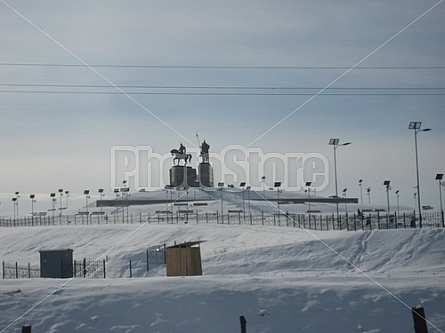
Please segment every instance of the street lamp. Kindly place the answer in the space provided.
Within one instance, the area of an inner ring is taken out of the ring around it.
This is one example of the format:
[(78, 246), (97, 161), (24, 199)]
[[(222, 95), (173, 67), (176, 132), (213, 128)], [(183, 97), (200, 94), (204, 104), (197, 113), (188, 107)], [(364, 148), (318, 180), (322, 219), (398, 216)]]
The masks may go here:
[(417, 138), (417, 134), (422, 131), (425, 132), (432, 130), (428, 128), (426, 129), (421, 129), (422, 122), (410, 122), (409, 125), (409, 129), (410, 129), (414, 130), (415, 136), (415, 147), (416, 167), (417, 189), (417, 197), (419, 216), (419, 227), (422, 228), (422, 217), (421, 206), (420, 189), (419, 172), (418, 159)]
[(361, 179), (358, 181), (359, 183), (360, 190), (361, 204), (363, 204), (363, 200), (362, 185), (363, 179)]
[(222, 224), (224, 223), (223, 216), (223, 194), (224, 186), (224, 182), (219, 182), (218, 185), (219, 190), (221, 193), (220, 199), (221, 203), (221, 218)]
[(55, 209), (55, 205), (57, 200), (55, 196), (56, 196), (56, 193), (50, 193), (51, 203), (52, 201), (52, 207), (51, 212), (52, 210), (52, 214), (53, 226), (54, 224), (54, 219)]
[(277, 210), (278, 216), (279, 218), (280, 211), (279, 200), (279, 196), (281, 184), (281, 182), (275, 182), (274, 185), (275, 188), (277, 188)]
[(35, 194), (30, 194), (29, 198), (31, 199), (31, 206), (32, 210), (31, 208), (32, 225), (33, 227), (34, 213), (34, 209), (33, 207), (35, 202), (36, 202), (35, 198)]
[(67, 190), (65, 191), (66, 203), (66, 210), (68, 210), (68, 197), (70, 196), (69, 193), (71, 193)]
[(14, 225), (15, 227), (16, 217), (16, 206), (18, 205), (17, 200), (16, 196), (15, 198), (14, 196), (12, 199), (13, 205), (13, 209), (14, 221)]
[(387, 198), (387, 204), (388, 216), (390, 213), (390, 205), (389, 196), (389, 192), (391, 189), (390, 185), (390, 181), (389, 180), (385, 180), (383, 184), (386, 188)]
[(20, 197), (19, 193), (17, 190), (15, 193), (15, 197), (16, 196), (14, 201), (17, 213), (16, 214), (18, 219), (19, 214), (18, 205), (18, 200)]
[(399, 190), (396, 190), (395, 194), (397, 195), (397, 215), (400, 216), (399, 205)]
[(307, 190), (306, 190), (308, 194), (308, 202), (309, 208), (308, 210), (309, 214), (309, 218), (310, 220), (311, 208), (310, 191), (310, 187), (312, 183), (313, 182), (306, 182), (305, 185), (307, 188)]
[(443, 174), (437, 174), (435, 179), (438, 180), (439, 186), (439, 190), (440, 206), (441, 216), (442, 226), (445, 227), (444, 216), (442, 200), (442, 197), (441, 186), (445, 186), (445, 184), (440, 181), (443, 179)]
[(261, 180), (263, 189), (263, 199), (265, 199), (265, 182), (266, 176), (262, 176)]
[(87, 190), (84, 190), (84, 194), (86, 199), (86, 212), (87, 220), (87, 224), (89, 223), (89, 219), (88, 206), (88, 200), (90, 197), (89, 192), (91, 191)]
[(63, 210), (62, 206), (63, 202), (62, 200), (63, 194), (63, 189), (59, 189), (58, 191), (60, 196), (60, 200), (59, 213), (60, 222), (61, 222), (62, 214), (62, 208)]
[[(104, 196), (105, 196), (104, 191), (104, 189), (99, 189), (98, 191), (100, 198), (100, 200), (103, 200)], [(100, 204), (100, 211), (102, 214), (102, 204)]]
[(239, 186), (240, 187), (241, 187), (243, 191), (242, 192), (243, 208), (243, 215), (245, 220), (245, 190), (246, 182), (241, 182)]
[(367, 191), (368, 199), (369, 204), (371, 204), (371, 188), (369, 187), (365, 190)]
[(351, 144), (351, 142), (347, 142), (339, 145), (340, 139), (336, 138), (331, 138), (329, 141), (329, 145), (332, 145), (334, 149), (334, 161), (335, 181), (335, 187), (336, 203), (337, 221), (339, 221), (339, 216), (338, 197), (338, 189), (337, 172), (336, 153), (336, 149), (341, 146), (346, 146)]

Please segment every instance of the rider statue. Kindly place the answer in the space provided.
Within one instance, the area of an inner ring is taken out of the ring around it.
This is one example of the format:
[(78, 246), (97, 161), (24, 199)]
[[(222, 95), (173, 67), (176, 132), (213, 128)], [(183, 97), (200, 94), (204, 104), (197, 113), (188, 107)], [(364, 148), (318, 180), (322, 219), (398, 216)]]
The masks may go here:
[(209, 151), (210, 145), (205, 142), (207, 141), (204, 140), (201, 146), (201, 152), (200, 156), (202, 157), (202, 163), (209, 163)]
[(178, 150), (179, 154), (183, 155), (186, 154), (186, 148), (182, 143), (181, 141), (180, 146)]

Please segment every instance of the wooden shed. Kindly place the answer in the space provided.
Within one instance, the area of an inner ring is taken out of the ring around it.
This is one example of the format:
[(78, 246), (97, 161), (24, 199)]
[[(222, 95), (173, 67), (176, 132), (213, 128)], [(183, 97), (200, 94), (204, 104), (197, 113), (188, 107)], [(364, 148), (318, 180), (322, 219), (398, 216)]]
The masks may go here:
[(192, 242), (187, 242), (168, 247), (166, 249), (166, 272), (167, 276), (191, 276), (202, 275), (202, 266), (200, 248), (200, 244), (205, 241), (190, 241)]

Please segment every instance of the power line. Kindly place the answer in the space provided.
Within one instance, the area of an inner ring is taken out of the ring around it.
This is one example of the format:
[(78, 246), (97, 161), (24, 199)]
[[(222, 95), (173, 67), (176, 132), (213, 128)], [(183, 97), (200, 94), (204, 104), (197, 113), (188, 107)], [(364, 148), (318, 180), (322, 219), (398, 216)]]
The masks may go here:
[[(17, 83), (0, 83), (0, 86), (7, 87), (52, 87), (75, 88), (113, 88), (117, 87), (122, 88), (147, 89), (219, 89), (224, 90), (228, 89), (235, 90), (321, 90), (321, 87), (288, 87), (266, 86), (189, 86), (145, 85), (118, 85), (114, 86), (106, 85), (97, 85), (75, 84), (39, 84)], [(329, 87), (325, 90), (443, 90), (445, 87)]]
[[(178, 95), (201, 96), (313, 96), (313, 93), (246, 93), (212, 92), (123, 92), (115, 91), (117, 92), (95, 91), (72, 91), (28, 90), (0, 90), (0, 93), (12, 93), (35, 94), (75, 94), (98, 95)], [(445, 93), (322, 93), (318, 96), (444, 96)]]
[[(81, 67), (85, 68), (89, 67), (96, 68), (136, 68), (159, 69), (243, 69), (247, 70), (251, 69), (256, 70), (341, 70), (350, 69), (350, 66), (220, 66), (186, 65), (128, 65), (106, 64), (92, 64), (87, 66), (83, 64), (67, 64), (45, 63), (0, 63), (0, 66), (12, 66), (35, 67)], [(445, 66), (358, 66), (353, 68), (356, 70), (430, 70), (445, 69)]]

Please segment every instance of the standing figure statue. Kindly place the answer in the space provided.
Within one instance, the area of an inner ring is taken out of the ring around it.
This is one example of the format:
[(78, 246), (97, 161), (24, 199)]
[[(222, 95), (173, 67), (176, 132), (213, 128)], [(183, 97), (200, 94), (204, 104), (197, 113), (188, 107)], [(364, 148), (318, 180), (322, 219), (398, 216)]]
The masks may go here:
[(207, 141), (204, 140), (201, 146), (201, 150), (200, 155), (202, 158), (202, 162), (205, 163), (209, 163), (209, 151), (210, 145), (205, 142)]
[(184, 165), (191, 161), (192, 157), (192, 155), (186, 153), (186, 148), (181, 141), (179, 149), (172, 149), (171, 152), (172, 156), (175, 156), (174, 160), (173, 158), (173, 162), (174, 164), (176, 159), (177, 163), (176, 165), (179, 165), (180, 160), (183, 159), (184, 161)]

